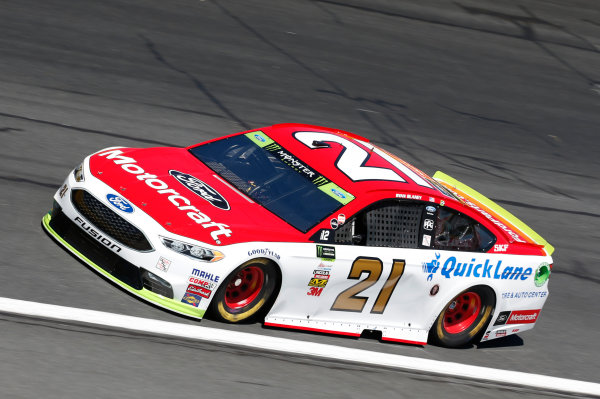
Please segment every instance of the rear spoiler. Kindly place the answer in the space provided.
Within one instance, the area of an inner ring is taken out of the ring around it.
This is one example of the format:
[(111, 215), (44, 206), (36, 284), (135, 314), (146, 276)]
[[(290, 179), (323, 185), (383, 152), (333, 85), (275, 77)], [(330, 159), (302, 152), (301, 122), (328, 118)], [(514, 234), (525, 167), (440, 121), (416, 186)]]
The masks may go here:
[(543, 246), (547, 254), (551, 256), (554, 251), (554, 247), (533, 230), (520, 220), (502, 207), (473, 189), (438, 170), (432, 177), (447, 188), (474, 201), (477, 205), (481, 205), (484, 210), (497, 217), (503, 222), (514, 228), (516, 231), (535, 244)]

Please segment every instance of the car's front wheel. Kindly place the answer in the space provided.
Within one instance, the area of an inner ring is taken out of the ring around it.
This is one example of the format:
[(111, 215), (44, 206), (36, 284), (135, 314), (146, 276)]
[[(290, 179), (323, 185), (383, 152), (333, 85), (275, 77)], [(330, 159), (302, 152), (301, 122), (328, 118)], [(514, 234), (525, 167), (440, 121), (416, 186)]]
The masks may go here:
[(232, 272), (222, 284), (212, 301), (210, 307), (211, 314), (221, 320), (234, 323), (244, 321), (248, 321), (259, 314), (269, 306), (279, 282), (279, 276), (276, 266), (266, 259), (254, 259), (245, 263)]
[(431, 331), (432, 340), (436, 343), (449, 347), (457, 347), (465, 345), (475, 338), (479, 334), (480, 334), (488, 323), (493, 312), (495, 301), (495, 294), (489, 287), (483, 286), (475, 286), (464, 291), (455, 297), (447, 304), (438, 317)]

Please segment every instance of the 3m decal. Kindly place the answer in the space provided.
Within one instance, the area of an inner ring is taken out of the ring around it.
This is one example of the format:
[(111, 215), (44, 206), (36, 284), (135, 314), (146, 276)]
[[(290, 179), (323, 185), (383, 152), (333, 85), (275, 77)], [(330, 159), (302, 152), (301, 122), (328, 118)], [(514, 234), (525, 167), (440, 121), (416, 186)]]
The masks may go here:
[(174, 170), (169, 170), (169, 174), (172, 176), (188, 189), (219, 209), (226, 210), (230, 210), (230, 206), (226, 199), (216, 190), (201, 180), (191, 175)]
[(157, 176), (145, 172), (145, 170), (138, 165), (136, 159), (122, 155), (123, 151), (117, 149), (98, 154), (98, 156), (111, 160), (125, 171), (136, 176), (138, 180), (142, 181), (148, 186), (155, 190), (160, 194), (168, 194), (167, 199), (178, 209), (185, 212), (188, 217), (196, 223), (201, 225), (203, 228), (211, 230), (210, 234), (217, 244), (221, 244), (220, 237), (223, 236), (230, 237), (232, 233), (228, 225), (212, 221), (210, 217), (198, 210), (195, 206), (191, 205), (191, 201), (186, 197), (181, 195), (176, 191), (170, 188), (167, 183), (157, 178)]
[[(357, 257), (353, 263), (347, 279), (359, 280), (363, 272), (367, 274), (366, 278), (358, 283), (350, 287), (339, 294), (333, 304), (330, 310), (339, 311), (362, 312), (366, 303), (369, 298), (364, 296), (357, 296), (359, 294), (373, 285), (379, 280), (383, 270), (383, 264), (381, 260), (377, 258)], [(394, 260), (392, 266), (390, 274), (379, 293), (370, 313), (379, 314), (383, 313), (398, 282), (404, 272), (405, 264), (405, 260)]]
[(454, 278), (471, 277), (507, 280), (527, 280), (533, 273), (533, 269), (530, 267), (507, 266), (502, 264), (503, 260), (498, 260), (495, 265), (488, 259), (483, 260), (475, 258), (471, 258), (470, 262), (459, 262), (455, 256), (449, 256), (443, 263), (440, 259), (440, 254), (436, 252), (435, 257), (432, 261), (423, 263), (423, 272), (428, 275), (427, 280), (431, 280), (433, 276), (439, 270), (441, 275), (447, 279)]
[(323, 290), (323, 288), (314, 287), (310, 287), (309, 291), (307, 293), (308, 296), (320, 296)]

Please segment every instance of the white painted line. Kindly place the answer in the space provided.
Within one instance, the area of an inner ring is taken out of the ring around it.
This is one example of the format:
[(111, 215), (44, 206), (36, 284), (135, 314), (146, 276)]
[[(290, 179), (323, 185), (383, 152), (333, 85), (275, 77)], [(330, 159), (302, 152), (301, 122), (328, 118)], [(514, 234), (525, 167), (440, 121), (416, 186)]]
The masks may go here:
[(83, 309), (32, 302), (0, 297), (0, 312), (68, 321), (74, 321), (137, 331), (253, 348), (284, 353), (290, 353), (367, 364), (476, 380), (492, 381), (496, 384), (504, 383), (557, 392), (573, 393), (600, 397), (600, 384), (555, 377), (447, 362), (370, 351), (261, 335), (156, 320)]

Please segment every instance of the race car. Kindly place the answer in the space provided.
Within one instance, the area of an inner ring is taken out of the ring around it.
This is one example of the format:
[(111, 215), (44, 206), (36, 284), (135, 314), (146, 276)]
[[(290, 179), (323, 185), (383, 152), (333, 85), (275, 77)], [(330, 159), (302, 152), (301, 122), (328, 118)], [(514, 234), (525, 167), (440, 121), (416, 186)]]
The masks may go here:
[(134, 148), (112, 147), (93, 153), (72, 171), (56, 193), (52, 210), (43, 217), (42, 225), (55, 240), (104, 277), (138, 297), (174, 312), (200, 319), (206, 314), (226, 322), (264, 321), (264, 325), (353, 336), (377, 330), (383, 340), (422, 345), (430, 342), (451, 348), (493, 339), (533, 328), (547, 298), (553, 247), (517, 218), (477, 192), (440, 171), (432, 177), (358, 135), (341, 130), (302, 124), (280, 124), (234, 134), (188, 147)]

